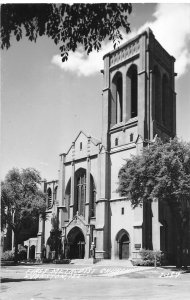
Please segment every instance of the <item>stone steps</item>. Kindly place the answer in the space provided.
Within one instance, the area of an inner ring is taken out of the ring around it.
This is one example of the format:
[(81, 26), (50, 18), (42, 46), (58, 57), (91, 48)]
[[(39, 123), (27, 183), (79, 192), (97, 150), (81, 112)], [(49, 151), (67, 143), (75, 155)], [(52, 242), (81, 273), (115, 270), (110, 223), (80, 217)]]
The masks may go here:
[(133, 267), (133, 266), (130, 260), (116, 260), (106, 259), (98, 260), (90, 258), (91, 259), (75, 259), (71, 260), (71, 264), (78, 265), (92, 265), (94, 264), (98, 266), (118, 266), (129, 267)]
[(105, 260), (101, 260), (97, 262), (96, 261), (96, 265), (103, 266), (118, 266), (129, 267), (133, 267), (133, 266), (130, 260), (119, 260), (103, 259)]
[(93, 265), (94, 261), (93, 263), (93, 259), (89, 258), (90, 259), (73, 259), (71, 260), (71, 264), (78, 265)]

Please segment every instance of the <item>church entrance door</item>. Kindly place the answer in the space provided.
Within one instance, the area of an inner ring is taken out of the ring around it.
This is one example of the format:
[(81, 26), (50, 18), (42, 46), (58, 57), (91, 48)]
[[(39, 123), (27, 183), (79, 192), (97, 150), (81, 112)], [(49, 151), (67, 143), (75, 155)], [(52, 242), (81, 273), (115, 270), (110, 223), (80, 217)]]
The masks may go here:
[(119, 259), (129, 259), (130, 255), (130, 238), (128, 233), (125, 229), (121, 229), (118, 233), (116, 237), (117, 245), (117, 254), (119, 257)]
[(128, 259), (129, 257), (129, 239), (127, 234), (124, 234), (121, 238), (119, 242), (119, 259)]
[(79, 227), (75, 227), (69, 232), (68, 236), (68, 240), (70, 248), (69, 254), (69, 258), (72, 259), (83, 259), (85, 254), (85, 239), (83, 233)]

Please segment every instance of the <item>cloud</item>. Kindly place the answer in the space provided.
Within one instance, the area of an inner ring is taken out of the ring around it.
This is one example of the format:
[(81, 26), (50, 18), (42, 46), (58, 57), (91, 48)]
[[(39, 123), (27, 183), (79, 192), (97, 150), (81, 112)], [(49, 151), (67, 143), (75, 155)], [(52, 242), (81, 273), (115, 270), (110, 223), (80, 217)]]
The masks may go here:
[(186, 72), (190, 65), (190, 54), (188, 48), (190, 48), (190, 4), (166, 4), (162, 3), (157, 5), (156, 13), (155, 11), (154, 15), (155, 19), (153, 22), (148, 22), (141, 27), (138, 32), (142, 31), (144, 28), (149, 27), (153, 30), (154, 35), (161, 45), (167, 50), (169, 54), (174, 56), (176, 59), (175, 67), (175, 71), (178, 73), (178, 77), (182, 75)]
[[(175, 70), (178, 74), (178, 78), (185, 73), (188, 69), (190, 65), (190, 51), (187, 50), (190, 46), (190, 4), (168, 4), (160, 3), (162, 4), (157, 4), (155, 13), (154, 14), (154, 21), (146, 23), (137, 30), (128, 35), (123, 35), (124, 40), (129, 39), (139, 33), (144, 29), (148, 27), (152, 29), (154, 34), (156, 38), (165, 49), (172, 55), (176, 58)], [(59, 67), (65, 71), (75, 72), (79, 76), (86, 76), (93, 75), (98, 72), (103, 68), (103, 55), (112, 50), (113, 48), (113, 44), (114, 43), (110, 42), (102, 45), (102, 49), (98, 52), (94, 51), (87, 56), (84, 52), (80, 49), (74, 53), (72, 52), (69, 53), (69, 58), (67, 62), (62, 63), (60, 55), (54, 55), (51, 62)]]
[(102, 48), (103, 49), (98, 52), (93, 51), (88, 55), (86, 55), (84, 51), (83, 52), (81, 48), (80, 50), (74, 53), (70, 51), (68, 61), (62, 63), (60, 55), (54, 55), (51, 62), (59, 67), (65, 71), (75, 72), (78, 76), (82, 76), (80, 75), (87, 76), (92, 75), (100, 71), (103, 67), (103, 55), (111, 50), (112, 50), (113, 47), (110, 42), (109, 44), (105, 45), (104, 44)]

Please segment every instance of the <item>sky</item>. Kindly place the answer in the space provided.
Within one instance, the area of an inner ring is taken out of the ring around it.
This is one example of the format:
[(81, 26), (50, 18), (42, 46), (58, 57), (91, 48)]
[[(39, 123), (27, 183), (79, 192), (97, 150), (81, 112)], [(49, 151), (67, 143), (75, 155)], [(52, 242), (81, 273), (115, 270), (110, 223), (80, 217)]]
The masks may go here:
[[(102, 108), (102, 75), (100, 71), (103, 67), (103, 55), (114, 48), (112, 44), (103, 44), (101, 51), (92, 53), (87, 57), (80, 48), (74, 53), (69, 53), (69, 62), (61, 63), (59, 49), (48, 37), (38, 38), (36, 43), (24, 39), (17, 43), (13, 37), (10, 49), (1, 51), (1, 179), (5, 176), (8, 171), (14, 167), (20, 168), (33, 167), (40, 171), (42, 178), (49, 180), (57, 179), (59, 164), (59, 154), (67, 152), (72, 142), (81, 130), (101, 140)], [(124, 42), (134, 36), (148, 26), (152, 29), (156, 38), (167, 51), (176, 58), (175, 70), (178, 74), (176, 78), (177, 108), (177, 136), (190, 143), (190, 4), (161, 4), (138, 4), (134, 3), (132, 12), (128, 20), (131, 25), (131, 32), (127, 37), (124, 33)]]

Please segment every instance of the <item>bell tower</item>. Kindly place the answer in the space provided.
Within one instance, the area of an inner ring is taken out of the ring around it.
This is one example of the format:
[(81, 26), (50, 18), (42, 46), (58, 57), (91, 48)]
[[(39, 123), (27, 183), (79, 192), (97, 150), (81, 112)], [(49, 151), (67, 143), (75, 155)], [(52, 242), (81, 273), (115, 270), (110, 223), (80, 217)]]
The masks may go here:
[[(174, 83), (175, 74), (174, 71), (174, 65), (175, 59), (170, 55), (166, 51), (155, 38), (151, 30), (149, 28), (140, 34), (104, 56), (103, 85), (103, 89), (102, 110), (103, 114), (102, 131), (102, 149), (100, 155), (101, 172), (100, 175), (101, 181), (100, 192), (101, 212), (104, 211), (104, 219), (100, 220), (104, 227), (103, 233), (105, 244), (112, 245), (111, 253), (107, 256), (116, 257), (118, 251), (115, 242), (115, 238), (120, 229), (129, 227), (128, 234), (130, 243), (129, 252), (132, 253), (136, 251), (135, 245), (141, 248), (144, 244), (144, 240), (149, 240), (143, 237), (143, 210), (137, 209), (130, 213), (129, 203), (117, 193), (117, 187), (119, 170), (125, 162), (131, 155), (135, 155), (157, 135), (164, 139), (175, 136), (176, 132), (176, 99)], [(155, 225), (147, 234), (152, 236), (159, 231), (159, 221), (157, 216), (157, 220), (152, 220)], [(153, 243), (159, 250), (158, 240)], [(159, 207), (154, 207), (155, 217)], [(127, 218), (124, 217), (125, 207), (127, 212)], [(131, 221), (128, 225), (125, 223), (127, 219)]]
[[(104, 56), (104, 76), (103, 99), (103, 123), (102, 134), (103, 144), (111, 150), (115, 142), (115, 132), (123, 131), (127, 132), (126, 137), (130, 135), (128, 128), (132, 126), (128, 124), (135, 124), (137, 135), (141, 136), (142, 140), (152, 140), (157, 133), (161, 137), (174, 137), (176, 133), (176, 122), (174, 80), (174, 65), (175, 59), (167, 53), (163, 47), (158, 42), (155, 38), (150, 28), (138, 35), (133, 39), (120, 46), (120, 47)], [(125, 143), (123, 139), (117, 143)]]

